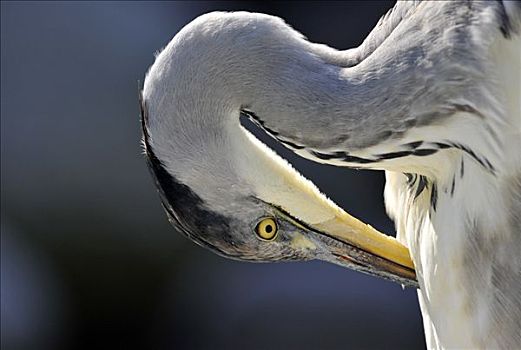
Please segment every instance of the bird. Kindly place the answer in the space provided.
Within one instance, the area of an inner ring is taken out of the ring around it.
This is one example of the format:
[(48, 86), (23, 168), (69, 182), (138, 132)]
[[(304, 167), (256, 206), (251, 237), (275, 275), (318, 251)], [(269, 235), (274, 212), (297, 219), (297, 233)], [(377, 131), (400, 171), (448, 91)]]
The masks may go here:
[[(311, 42), (280, 18), (266, 14), (243, 12), (213, 12), (201, 15), (183, 27), (158, 54), (146, 74), (140, 96), (143, 151), (170, 223), (194, 242), (228, 258), (250, 261), (322, 260), (416, 288), (428, 348), (491, 348), (514, 349), (521, 345), (521, 1), (399, 2), (383, 16), (359, 47), (343, 50)], [(322, 194), (316, 186), (241, 125), (246, 119), (293, 152), (312, 161), (336, 166), (386, 171), (384, 196), (387, 212), (395, 221), (397, 236), (395, 240), (353, 217)]]

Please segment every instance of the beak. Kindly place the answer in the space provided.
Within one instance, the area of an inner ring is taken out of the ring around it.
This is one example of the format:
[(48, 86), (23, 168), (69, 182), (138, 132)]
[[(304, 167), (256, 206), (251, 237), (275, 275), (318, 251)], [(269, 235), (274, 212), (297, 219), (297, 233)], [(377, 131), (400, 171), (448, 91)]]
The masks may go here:
[(393, 237), (384, 234), (348, 214), (340, 208), (335, 208), (339, 211), (334, 218), (319, 223), (309, 224), (293, 217), (285, 211), (284, 216), (300, 229), (304, 237), (299, 236), (298, 243), (303, 246), (315, 248), (315, 255), (318, 259), (389, 280), (400, 284), (405, 287), (419, 287), (416, 277), (414, 264), (410, 257), (408, 248), (403, 245)]
[(346, 267), (380, 277), (396, 282), (404, 286), (418, 288), (414, 265), (409, 254), (409, 250), (394, 238), (379, 232), (369, 225), (363, 223), (345, 212), (341, 212), (338, 216), (330, 220), (313, 225), (310, 227), (315, 233), (315, 239), (318, 247), (322, 247), (322, 251), (327, 253), (321, 259)]

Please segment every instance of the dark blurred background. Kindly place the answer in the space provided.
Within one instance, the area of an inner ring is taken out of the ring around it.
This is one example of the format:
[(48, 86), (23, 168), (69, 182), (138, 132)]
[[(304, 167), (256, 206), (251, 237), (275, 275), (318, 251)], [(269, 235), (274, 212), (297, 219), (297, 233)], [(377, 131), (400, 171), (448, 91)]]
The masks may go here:
[[(169, 226), (140, 149), (138, 89), (155, 54), (187, 23), (202, 13), (215, 10), (248, 10), (278, 15), (310, 39), (341, 49), (357, 46), (393, 3), (364, 1), (342, 3), (302, 2), (1, 2), (1, 349), (90, 349), (94, 348), (149, 349), (274, 349), (425, 348), (420, 315), (415, 290), (404, 290), (398, 285), (320, 262), (256, 264), (226, 260), (193, 244)], [(343, 208), (386, 233), (395, 231), (383, 207), (383, 173), (352, 170), (314, 164), (274, 147)]]

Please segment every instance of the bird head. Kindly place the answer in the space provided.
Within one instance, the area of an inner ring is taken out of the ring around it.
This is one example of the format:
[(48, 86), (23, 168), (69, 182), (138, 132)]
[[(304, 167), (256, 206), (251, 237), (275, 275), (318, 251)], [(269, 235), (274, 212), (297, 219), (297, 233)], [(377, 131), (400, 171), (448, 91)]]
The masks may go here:
[[(233, 71), (235, 59), (238, 71), (244, 60), (231, 53), (224, 69), (212, 59), (212, 53), (221, 56), (225, 46), (241, 45), (235, 39), (242, 30), (254, 28), (262, 33), (263, 41), (272, 27), (281, 28), (289, 35), (295, 34), (282, 21), (266, 15), (249, 15), (213, 14), (197, 20), (179, 33), (157, 58), (147, 75), (141, 97), (141, 114), (144, 148), (148, 164), (160, 194), (163, 206), (170, 221), (176, 229), (197, 243), (221, 255), (236, 259), (264, 262), (319, 259), (385, 278), (407, 286), (417, 286), (414, 268), (407, 249), (393, 238), (382, 234), (351, 216), (332, 202), (288, 163), (242, 127), (239, 120), (241, 115), (251, 118), (258, 103), (254, 93), (241, 91), (238, 73)], [(231, 42), (221, 31), (230, 26), (234, 28)], [(244, 90), (248, 90), (254, 82), (244, 80)], [(226, 83), (218, 90), (220, 75)], [(302, 36), (290, 39), (298, 43)], [(286, 113), (279, 113), (281, 119)]]

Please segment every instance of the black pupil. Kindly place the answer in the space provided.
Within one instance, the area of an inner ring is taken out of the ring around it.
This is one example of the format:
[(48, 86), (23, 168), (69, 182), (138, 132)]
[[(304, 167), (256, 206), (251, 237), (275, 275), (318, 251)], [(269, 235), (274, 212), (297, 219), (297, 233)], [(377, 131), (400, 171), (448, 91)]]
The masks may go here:
[(271, 225), (267, 225), (265, 229), (267, 233), (271, 233), (273, 229)]

